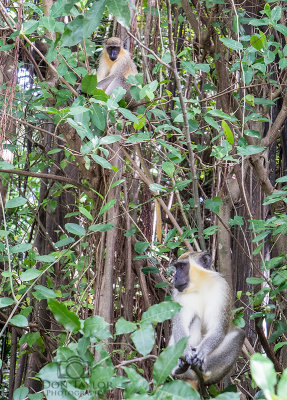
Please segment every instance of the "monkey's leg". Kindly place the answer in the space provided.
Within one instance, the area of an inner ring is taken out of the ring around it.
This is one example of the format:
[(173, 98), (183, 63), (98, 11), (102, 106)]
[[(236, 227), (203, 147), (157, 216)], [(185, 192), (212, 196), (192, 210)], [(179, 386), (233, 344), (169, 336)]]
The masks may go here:
[(238, 328), (236, 328), (229, 332), (228, 332), (221, 344), (210, 354), (207, 357), (203, 364), (202, 368), (202, 372), (204, 376), (204, 380), (207, 385), (218, 382), (231, 370), (237, 359), (240, 354), (242, 347), (245, 335), (243, 331)]

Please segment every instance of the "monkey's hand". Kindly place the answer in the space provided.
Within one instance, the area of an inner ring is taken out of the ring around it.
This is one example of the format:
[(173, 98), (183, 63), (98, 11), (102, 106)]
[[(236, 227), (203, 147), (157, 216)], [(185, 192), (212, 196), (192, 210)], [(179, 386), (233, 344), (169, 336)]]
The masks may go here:
[(180, 357), (182, 358), (179, 358), (177, 367), (175, 369), (173, 372), (174, 375), (179, 375), (185, 373), (190, 367), (189, 363), (187, 363), (186, 359), (184, 357)]
[(189, 353), (187, 354), (186, 355), (186, 362), (192, 367), (196, 367), (200, 369), (201, 371), (204, 361), (204, 357), (199, 353), (198, 352), (196, 348), (191, 348)]

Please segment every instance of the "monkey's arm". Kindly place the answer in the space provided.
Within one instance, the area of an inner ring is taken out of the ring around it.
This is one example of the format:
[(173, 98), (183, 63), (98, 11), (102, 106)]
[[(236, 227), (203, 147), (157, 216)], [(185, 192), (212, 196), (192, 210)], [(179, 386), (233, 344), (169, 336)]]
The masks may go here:
[(115, 75), (110, 75), (104, 79), (98, 81), (97, 88), (101, 89), (105, 91), (106, 91), (107, 88), (112, 82), (116, 77)]

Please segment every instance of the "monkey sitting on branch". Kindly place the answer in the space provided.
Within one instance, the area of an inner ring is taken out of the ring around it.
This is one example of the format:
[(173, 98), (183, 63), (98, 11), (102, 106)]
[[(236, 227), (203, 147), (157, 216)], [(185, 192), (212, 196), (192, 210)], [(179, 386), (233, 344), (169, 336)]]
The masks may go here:
[(129, 91), (130, 85), (125, 79), (130, 75), (135, 75), (138, 73), (135, 65), (130, 56), (129, 52), (123, 48), (123, 44), (120, 38), (114, 37), (110, 37), (106, 42), (103, 50), (100, 56), (99, 65), (97, 72), (98, 88), (104, 90), (107, 95), (111, 95), (114, 89), (118, 87), (123, 87), (127, 92), (126, 100), (129, 101), (132, 99)]
[(226, 280), (218, 273), (210, 269), (211, 265), (211, 257), (206, 251), (196, 253), (184, 253), (175, 264), (176, 270), (174, 278), (173, 300), (179, 303), (182, 307), (179, 313), (173, 317), (173, 327), (169, 345), (173, 345), (185, 337), (189, 337), (187, 345), (183, 355), (178, 362), (172, 373), (176, 378), (186, 380), (196, 389), (199, 385), (201, 390), (204, 390), (204, 386), (219, 382), (232, 368), (240, 354), (245, 336), (244, 332), (232, 324), (232, 297), (230, 288)]

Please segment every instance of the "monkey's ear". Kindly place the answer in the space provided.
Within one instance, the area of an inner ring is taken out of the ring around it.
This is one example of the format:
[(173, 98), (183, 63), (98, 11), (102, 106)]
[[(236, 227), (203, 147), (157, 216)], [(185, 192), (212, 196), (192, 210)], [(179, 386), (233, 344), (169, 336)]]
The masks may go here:
[(206, 252), (201, 256), (200, 261), (201, 263), (204, 268), (209, 269), (212, 263), (212, 259), (210, 254), (207, 252)]

